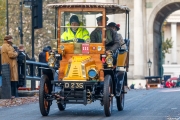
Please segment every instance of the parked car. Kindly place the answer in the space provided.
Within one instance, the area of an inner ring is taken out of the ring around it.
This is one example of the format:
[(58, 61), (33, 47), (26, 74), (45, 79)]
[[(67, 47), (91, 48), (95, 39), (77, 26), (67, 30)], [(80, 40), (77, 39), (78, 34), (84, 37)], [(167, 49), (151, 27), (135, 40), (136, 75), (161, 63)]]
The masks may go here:
[(178, 80), (171, 80), (169, 78), (166, 82), (165, 86), (168, 88), (171, 88), (176, 87), (177, 81)]

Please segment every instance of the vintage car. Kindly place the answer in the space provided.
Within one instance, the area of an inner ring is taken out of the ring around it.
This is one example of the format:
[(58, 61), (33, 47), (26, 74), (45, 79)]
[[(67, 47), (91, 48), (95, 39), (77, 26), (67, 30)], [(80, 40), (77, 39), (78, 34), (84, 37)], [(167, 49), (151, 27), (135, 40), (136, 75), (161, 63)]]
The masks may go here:
[[(118, 111), (122, 111), (124, 107), (125, 90), (125, 86), (127, 86), (127, 75), (129, 64), (129, 42), (130, 44), (129, 35), (129, 15), (130, 9), (126, 6), (121, 5), (117, 4), (103, 3), (66, 3), (48, 4), (47, 7), (50, 8), (54, 8), (57, 12), (57, 50), (53, 52), (49, 53), (48, 62), (49, 67), (42, 67), (43, 74), (40, 81), (39, 98), (40, 111), (43, 116), (47, 116), (49, 114), (50, 108), (53, 102), (51, 101), (55, 100), (60, 111), (66, 110), (66, 104), (83, 104), (85, 105), (90, 104), (97, 100), (99, 100), (102, 106), (104, 106), (104, 112), (106, 116), (110, 116), (112, 111), (113, 105), (113, 98), (116, 98), (117, 107)], [(121, 49), (121, 46), (116, 52), (117, 57), (112, 57), (116, 54), (111, 52), (106, 53), (105, 43), (106, 39), (106, 15), (111, 15), (114, 14), (124, 14), (125, 26), (125, 40), (126, 49)], [(89, 35), (96, 27), (100, 28), (102, 32), (102, 38), (101, 42), (97, 43), (93, 43), (90, 39), (85, 40), (76, 38), (65, 40), (62, 39), (62, 34), (67, 31), (71, 27), (78, 27), (89, 30)], [(80, 26), (68, 26), (69, 20), (72, 15), (77, 15), (79, 19), (83, 24)], [(102, 16), (102, 26), (91, 25), (91, 23), (87, 23), (87, 20), (92, 21), (93, 17), (95, 22), (97, 16)], [(57, 71), (58, 76), (58, 80), (54, 80), (54, 75)], [(115, 91), (118, 87), (119, 92)], [(113, 61), (116, 61), (115, 65)]]

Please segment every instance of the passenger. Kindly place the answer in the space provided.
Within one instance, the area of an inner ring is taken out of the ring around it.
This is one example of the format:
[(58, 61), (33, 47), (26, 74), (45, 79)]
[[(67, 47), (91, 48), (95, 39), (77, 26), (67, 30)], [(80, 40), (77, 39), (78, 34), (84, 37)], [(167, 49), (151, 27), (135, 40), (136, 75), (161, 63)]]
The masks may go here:
[[(85, 42), (85, 41), (90, 39), (89, 33), (87, 29), (82, 27), (81, 26), (83, 26), (83, 23), (79, 21), (78, 17), (76, 15), (72, 15), (68, 24), (67, 23), (68, 28), (67, 29), (61, 36), (61, 41), (63, 42), (67, 42), (71, 40), (71, 41), (75, 41), (74, 40), (78, 42)], [(70, 27), (72, 26), (79, 26), (81, 27)]]
[(115, 53), (118, 48), (120, 48), (120, 42), (116, 29), (116, 23), (112, 22), (108, 24), (106, 30), (106, 39), (105, 43), (106, 53), (111, 52)]
[[(118, 39), (119, 37), (121, 49), (126, 49), (126, 45), (122, 36), (120, 33), (116, 33), (118, 34)], [(119, 31), (120, 29), (120, 24), (116, 24), (116, 31)]]
[[(92, 31), (90, 35), (91, 43), (101, 43), (102, 41), (102, 28), (98, 27), (97, 28), (93, 31)], [(96, 18), (97, 22), (97, 24), (98, 26), (102, 26), (102, 16), (100, 16)], [(108, 21), (108, 19), (110, 18), (106, 17), (106, 21)]]
[[(120, 44), (117, 33), (116, 28), (116, 23), (111, 22), (111, 23), (108, 24), (106, 30), (106, 42), (105, 40), (106, 53), (107, 53), (111, 51), (112, 52), (116, 52), (117, 49), (120, 48)], [(92, 32), (90, 36), (91, 42), (92, 43), (101, 43), (102, 41), (102, 29), (98, 27), (93, 31)], [(98, 26), (102, 26), (102, 16), (100, 16), (96, 18)], [(108, 21), (108, 17), (106, 17), (106, 21)]]

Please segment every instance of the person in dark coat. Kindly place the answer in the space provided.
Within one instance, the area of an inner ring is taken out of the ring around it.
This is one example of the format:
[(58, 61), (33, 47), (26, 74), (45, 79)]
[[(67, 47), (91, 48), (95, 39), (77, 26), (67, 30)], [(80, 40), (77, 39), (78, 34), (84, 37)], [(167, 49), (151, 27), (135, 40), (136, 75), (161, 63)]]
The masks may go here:
[(51, 46), (47, 46), (47, 47), (49, 50), (50, 53), (52, 50)]
[(120, 42), (116, 29), (116, 23), (112, 22), (107, 25), (106, 34), (106, 41), (105, 42), (106, 52), (113, 51), (111, 52), (116, 52), (117, 49), (120, 48)]
[[(121, 49), (126, 49), (126, 45), (124, 40), (121, 34), (120, 33), (116, 33), (118, 34), (118, 39), (119, 37)], [(119, 31), (120, 29), (120, 24), (116, 24), (116, 31)]]
[[(94, 28), (96, 29), (91, 32), (90, 37), (91, 43), (101, 43), (102, 41), (102, 28), (98, 27), (97, 28)], [(97, 22), (97, 24), (98, 26), (102, 26), (102, 16), (100, 16), (96, 18)], [(106, 17), (106, 21), (108, 21), (108, 19), (110, 18)]]
[(22, 44), (19, 46), (18, 53), (19, 55), (22, 51), (26, 56), (26, 60), (30, 60), (30, 59), (27, 53), (25, 53), (25, 50), (23, 45)]
[(39, 55), (39, 62), (47, 63), (46, 60), (46, 52), (49, 52), (49, 48), (45, 47), (44, 46), (43, 50)]
[[(108, 24), (106, 28), (106, 39), (105, 44), (106, 52), (108, 53), (110, 51), (114, 52), (120, 47), (120, 43), (116, 29), (116, 23), (112, 22)], [(92, 43), (101, 43), (102, 41), (102, 29), (98, 27), (93, 31), (92, 32), (90, 36), (91, 42)], [(102, 26), (102, 16), (100, 16), (96, 18), (98, 26)], [(106, 21), (108, 21), (108, 17), (106, 17)]]

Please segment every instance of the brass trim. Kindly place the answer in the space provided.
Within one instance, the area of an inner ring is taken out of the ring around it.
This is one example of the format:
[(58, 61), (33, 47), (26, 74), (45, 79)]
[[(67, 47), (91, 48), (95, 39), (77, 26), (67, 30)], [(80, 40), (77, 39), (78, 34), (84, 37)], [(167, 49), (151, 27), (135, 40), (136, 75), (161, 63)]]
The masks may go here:
[[(48, 61), (49, 68), (50, 67), (54, 67), (55, 65), (56, 60), (55, 55), (55, 53), (54, 52), (50, 52), (50, 57), (49, 55)], [(49, 60), (52, 60), (54, 62), (50, 62)]]
[[(108, 66), (106, 67), (113, 67), (113, 61), (112, 54), (110, 52), (106, 58), (106, 62)], [(112, 61), (109, 63), (108, 64), (107, 59), (111, 59)]]
[[(97, 78), (99, 74), (98, 75), (98, 71), (94, 68), (92, 68), (90, 69), (89, 68), (88, 75), (91, 79)], [(96, 72), (96, 76), (94, 77), (90, 77), (89, 75), (89, 71), (92, 70), (94, 70)]]
[(67, 77), (69, 73), (71, 65), (71, 63), (69, 63), (68, 66), (67, 71), (65, 77)]

